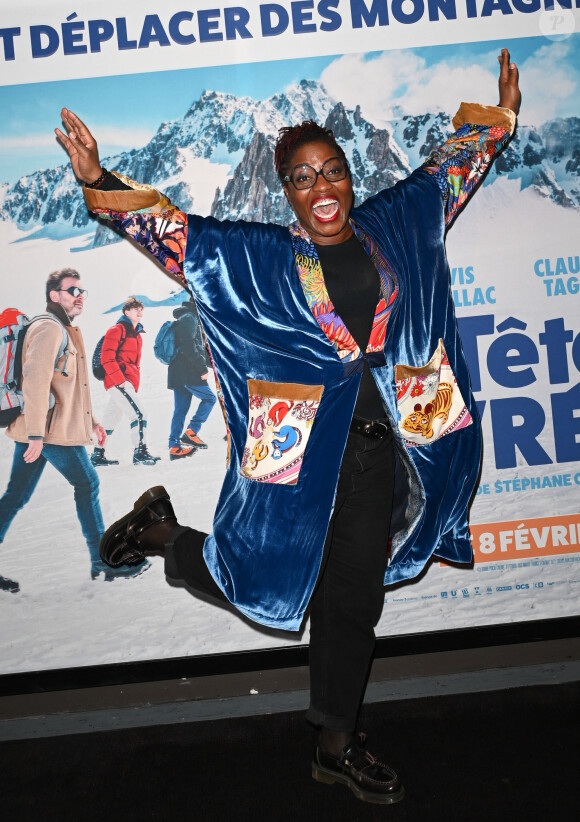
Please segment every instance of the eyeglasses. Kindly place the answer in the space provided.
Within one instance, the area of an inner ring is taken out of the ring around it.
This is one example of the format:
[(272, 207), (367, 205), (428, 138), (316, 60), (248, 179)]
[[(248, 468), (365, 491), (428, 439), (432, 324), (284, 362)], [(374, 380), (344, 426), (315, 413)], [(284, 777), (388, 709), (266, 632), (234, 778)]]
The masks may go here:
[(338, 182), (342, 180), (347, 176), (348, 170), (348, 165), (344, 160), (339, 157), (331, 157), (323, 163), (320, 170), (316, 171), (313, 167), (307, 164), (300, 164), (295, 166), (288, 175), (283, 178), (284, 183), (292, 182), (295, 188), (299, 190), (308, 189), (315, 185), (320, 174), (327, 182)]
[(81, 296), (88, 297), (88, 291), (85, 289), (76, 286), (72, 286), (66, 289), (57, 289), (61, 292), (66, 292), (75, 297)]

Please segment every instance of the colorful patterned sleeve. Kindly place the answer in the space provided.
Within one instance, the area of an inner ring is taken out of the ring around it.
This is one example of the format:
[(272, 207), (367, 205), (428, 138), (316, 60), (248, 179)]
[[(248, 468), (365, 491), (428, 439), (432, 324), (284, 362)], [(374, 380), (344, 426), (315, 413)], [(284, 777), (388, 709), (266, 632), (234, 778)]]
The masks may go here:
[(110, 223), (117, 229), (132, 239), (146, 250), (160, 262), (168, 272), (186, 284), (183, 272), (183, 264), (187, 240), (187, 215), (171, 204), (168, 199), (154, 188), (137, 183), (121, 175), (114, 175), (131, 188), (120, 190), (83, 189), (88, 209)]
[(441, 191), (444, 202), (446, 227), (450, 224), (477, 186), (490, 164), (506, 145), (515, 127), (516, 116), (511, 110), (494, 106), (463, 103), (452, 121), (456, 131), (446, 142), (432, 151), (422, 168), (434, 176)]

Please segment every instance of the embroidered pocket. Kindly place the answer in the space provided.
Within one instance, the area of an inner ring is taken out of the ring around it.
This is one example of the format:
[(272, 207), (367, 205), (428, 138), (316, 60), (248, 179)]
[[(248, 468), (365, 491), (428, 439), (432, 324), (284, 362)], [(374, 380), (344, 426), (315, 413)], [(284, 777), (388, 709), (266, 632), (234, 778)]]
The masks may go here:
[(471, 424), (473, 419), (467, 409), (446, 355), (443, 340), (440, 339), (437, 349), (429, 362), (424, 366), (414, 367), (400, 364), (395, 366), (395, 377), (397, 393), (397, 404), (400, 417), (398, 427), (407, 445), (430, 444), (445, 435)]
[(307, 385), (292, 383), (275, 383), (262, 380), (248, 379), (249, 400), (248, 431), (240, 472), (243, 476), (257, 481), (292, 485), (297, 483), (304, 453), (324, 388), (322, 385)]

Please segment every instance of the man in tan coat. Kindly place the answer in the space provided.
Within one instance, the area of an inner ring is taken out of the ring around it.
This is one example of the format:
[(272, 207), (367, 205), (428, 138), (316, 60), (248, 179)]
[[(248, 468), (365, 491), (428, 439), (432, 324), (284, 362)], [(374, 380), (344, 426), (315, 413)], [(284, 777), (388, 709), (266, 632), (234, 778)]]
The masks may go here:
[[(16, 514), (30, 499), (47, 462), (51, 463), (73, 487), (77, 514), (90, 554), (92, 579), (97, 579), (102, 572), (105, 580), (138, 575), (151, 566), (148, 561), (111, 570), (99, 557), (99, 544), (104, 528), (99, 499), (99, 479), (84, 447), (92, 444), (93, 432), (101, 446), (106, 440), (105, 428), (93, 417), (90, 393), (88, 363), (80, 328), (73, 326), (74, 318), (82, 313), (87, 292), (81, 287), (80, 276), (74, 269), (65, 268), (50, 274), (46, 285), (47, 315), (33, 321), (27, 331), (22, 352), (22, 392), (24, 400), (24, 410), (7, 429), (7, 435), (16, 441), (11, 473), (6, 491), (0, 500), (0, 544), (4, 538)], [(16, 593), (20, 589), (17, 582), (0, 575), (0, 590)]]

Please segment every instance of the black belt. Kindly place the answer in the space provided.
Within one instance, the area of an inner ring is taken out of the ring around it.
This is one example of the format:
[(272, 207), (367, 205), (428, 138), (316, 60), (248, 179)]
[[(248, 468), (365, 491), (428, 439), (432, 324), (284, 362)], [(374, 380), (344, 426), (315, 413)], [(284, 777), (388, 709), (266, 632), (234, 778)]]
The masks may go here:
[(369, 420), (354, 416), (352, 419), (350, 426), (350, 431), (357, 433), (369, 438), (376, 439), (381, 439), (388, 435), (389, 429), (387, 421)]

